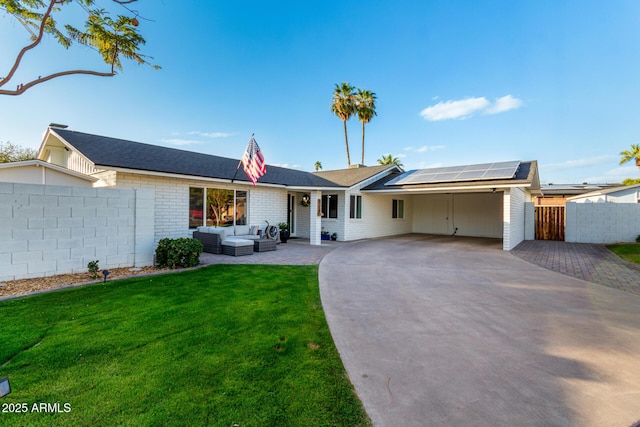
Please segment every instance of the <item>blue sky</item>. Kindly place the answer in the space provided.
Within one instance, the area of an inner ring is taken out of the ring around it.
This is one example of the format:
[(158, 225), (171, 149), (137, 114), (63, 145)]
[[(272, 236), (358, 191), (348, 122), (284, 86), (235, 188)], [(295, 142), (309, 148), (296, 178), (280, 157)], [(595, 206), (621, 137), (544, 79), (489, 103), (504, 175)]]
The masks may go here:
[[(18, 97), (0, 97), (0, 141), (37, 148), (49, 122), (65, 123), (74, 130), (235, 158), (239, 158), (253, 132), (269, 163), (311, 171), (318, 160), (326, 170), (347, 167), (342, 122), (329, 111), (330, 101), (335, 83), (345, 82), (377, 93), (377, 115), (366, 128), (365, 164), (373, 166), (383, 153), (399, 157), (407, 169), (514, 160), (538, 160), (543, 183), (617, 182), (640, 175), (635, 165), (618, 166), (620, 151), (640, 142), (640, 2), (633, 0), (593, 1), (490, 1), (416, 1), (232, 2), (160, 0), (141, 0), (131, 6), (151, 21), (141, 20), (140, 30), (148, 42), (143, 50), (162, 70), (125, 62), (123, 71), (116, 78), (66, 77), (41, 85)], [(50, 40), (27, 55), (20, 74), (22, 80), (71, 67), (107, 68), (92, 53), (79, 45), (67, 51)], [(26, 33), (12, 18), (0, 15), (0, 76), (27, 40)], [(361, 123), (354, 118), (347, 123), (353, 164), (361, 158)]]

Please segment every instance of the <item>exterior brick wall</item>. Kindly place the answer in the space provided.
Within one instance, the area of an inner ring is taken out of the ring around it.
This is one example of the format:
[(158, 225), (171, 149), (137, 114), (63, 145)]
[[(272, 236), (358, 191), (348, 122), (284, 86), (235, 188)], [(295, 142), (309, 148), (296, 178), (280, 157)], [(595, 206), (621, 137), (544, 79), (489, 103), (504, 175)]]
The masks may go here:
[(153, 265), (153, 206), (154, 192), (147, 190), (141, 191), (97, 188), (6, 183), (0, 183), (0, 281), (87, 271), (87, 262), (99, 259), (101, 268), (110, 268)]
[(193, 230), (189, 230), (189, 187), (231, 189), (248, 191), (248, 225), (265, 225), (265, 219), (272, 225), (287, 221), (287, 193), (286, 189), (247, 185), (236, 185), (211, 181), (185, 179), (118, 172), (116, 179), (110, 181), (119, 188), (142, 188), (155, 189), (155, 244), (162, 238), (169, 238), (192, 237)]

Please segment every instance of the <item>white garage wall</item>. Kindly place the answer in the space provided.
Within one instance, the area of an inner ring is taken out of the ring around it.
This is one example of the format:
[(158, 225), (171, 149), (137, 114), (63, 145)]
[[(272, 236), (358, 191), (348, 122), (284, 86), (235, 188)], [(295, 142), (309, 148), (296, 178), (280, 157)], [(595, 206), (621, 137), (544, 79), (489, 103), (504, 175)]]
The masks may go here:
[(413, 219), (414, 217), (412, 232), (416, 233), (437, 234), (450, 234), (454, 231), (451, 225), (450, 216), (452, 201), (451, 195), (443, 194), (436, 194), (434, 195), (419, 195), (413, 196)]
[(503, 195), (500, 193), (470, 193), (468, 194), (452, 194), (453, 206), (453, 210), (452, 221), (453, 229), (458, 228), (456, 235), (481, 237), (502, 238), (503, 234)]
[(510, 250), (514, 248), (525, 239), (525, 204), (526, 198), (524, 190), (517, 188), (512, 188), (504, 191), (504, 211), (503, 216), (504, 220), (503, 229), (503, 250)]
[(413, 201), (413, 225), (412, 232), (434, 234), (452, 234), (457, 227), (456, 235), (467, 236), (501, 238), (503, 231), (503, 206), (502, 193), (465, 193), (455, 194), (415, 195)]
[[(346, 218), (347, 227), (344, 239), (351, 240), (388, 236), (408, 233), (412, 232), (413, 208), (412, 209), (413, 197), (409, 196), (371, 195), (362, 193), (362, 219), (348, 219), (349, 211), (348, 207), (346, 210), (347, 220)], [(404, 213), (405, 217), (402, 219), (392, 219), (392, 199), (404, 200)], [(339, 241), (343, 237), (339, 235)], [(354, 191), (353, 194), (359, 194)]]

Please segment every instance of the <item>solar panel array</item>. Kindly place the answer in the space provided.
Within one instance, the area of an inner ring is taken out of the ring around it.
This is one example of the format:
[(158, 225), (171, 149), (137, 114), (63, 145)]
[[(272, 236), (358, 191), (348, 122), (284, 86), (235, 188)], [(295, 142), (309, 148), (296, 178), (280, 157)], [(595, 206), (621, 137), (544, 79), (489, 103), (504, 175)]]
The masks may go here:
[(500, 179), (512, 179), (517, 172), (520, 165), (520, 161), (511, 161), (507, 162), (503, 162), (458, 166), (423, 169), (405, 172), (398, 177), (391, 180), (384, 185), (426, 184), (431, 183), (465, 181), (489, 180)]

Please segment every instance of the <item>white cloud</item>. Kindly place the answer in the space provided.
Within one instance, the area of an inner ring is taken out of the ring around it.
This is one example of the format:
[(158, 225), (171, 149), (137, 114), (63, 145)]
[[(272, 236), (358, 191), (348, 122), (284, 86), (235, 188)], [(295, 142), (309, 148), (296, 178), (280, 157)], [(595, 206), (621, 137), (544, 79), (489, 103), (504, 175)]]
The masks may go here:
[(569, 160), (559, 163), (555, 163), (540, 165), (547, 171), (552, 171), (572, 169), (594, 166), (600, 165), (613, 162), (616, 163), (619, 158), (618, 156), (610, 155), (602, 155), (604, 156), (599, 156), (587, 158)]
[(584, 182), (593, 183), (613, 183), (620, 182), (627, 178), (634, 178), (638, 176), (638, 168), (634, 165), (617, 166), (619, 162), (619, 156), (613, 155), (603, 155), (585, 158), (568, 160), (563, 162), (546, 164), (544, 163), (539, 163), (541, 180), (545, 182), (562, 183), (580, 183)]
[(496, 114), (519, 108), (523, 105), (523, 101), (519, 99), (515, 98), (510, 95), (507, 95), (496, 100), (494, 104), (483, 112), (485, 114)]
[(407, 147), (403, 150), (408, 151), (409, 151), (421, 153), (429, 151), (434, 151), (443, 149), (446, 147), (443, 145), (437, 145), (433, 146), (423, 145), (425, 146), (417, 147)]
[(201, 143), (200, 141), (184, 139), (176, 138), (171, 138), (169, 139), (162, 139), (161, 141), (163, 142), (171, 145), (182, 146), (192, 145)]
[(401, 154), (403, 153), (397, 155), (394, 157), (400, 158), (398, 159), (402, 158), (406, 158), (408, 156), (405, 154)]
[(234, 134), (227, 132), (208, 132), (192, 131), (187, 134), (191, 135), (195, 135), (210, 138), (225, 138), (230, 137)]
[(471, 117), (474, 113), (493, 114), (497, 114), (521, 107), (524, 102), (510, 95), (506, 95), (496, 100), (495, 103), (491, 103), (487, 98), (483, 97), (468, 98), (460, 100), (456, 100), (442, 101), (436, 104), (423, 109), (420, 114), (425, 120), (432, 121), (437, 121), (453, 119), (465, 119)]
[(479, 98), (470, 98), (454, 101), (442, 101), (421, 111), (420, 115), (428, 121), (437, 121), (451, 119), (463, 119), (468, 117), (475, 112), (486, 108), (491, 105), (489, 101), (486, 98), (483, 97)]

